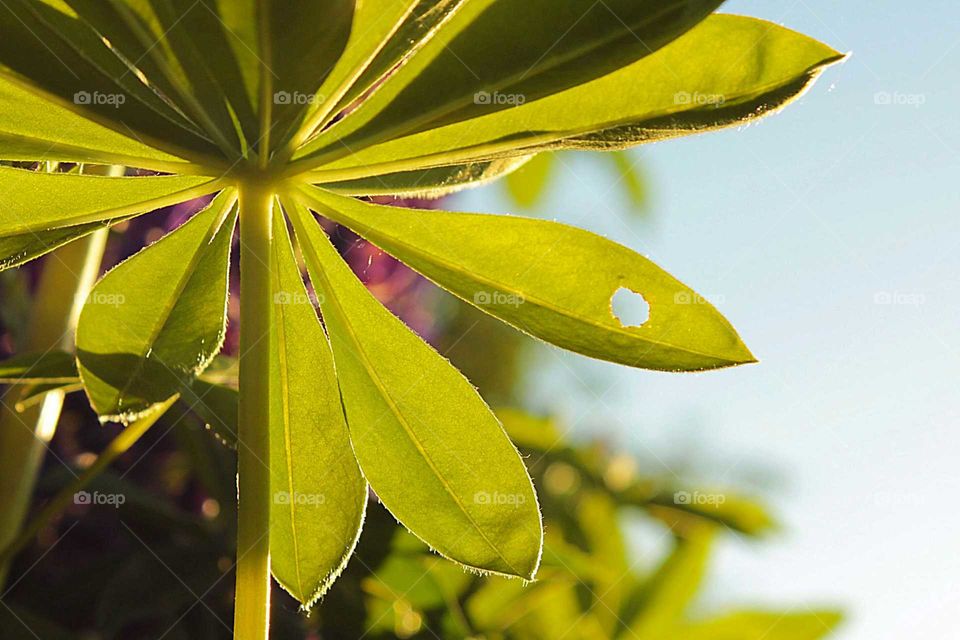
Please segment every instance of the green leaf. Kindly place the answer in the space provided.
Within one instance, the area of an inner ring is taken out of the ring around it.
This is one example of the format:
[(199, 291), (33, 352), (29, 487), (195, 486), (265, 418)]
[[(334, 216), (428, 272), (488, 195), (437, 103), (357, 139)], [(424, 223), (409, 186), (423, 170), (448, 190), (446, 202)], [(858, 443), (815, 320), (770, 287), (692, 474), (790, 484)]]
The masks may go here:
[(0, 383), (14, 384), (29, 383), (72, 383), (78, 381), (78, 375), (75, 361), (72, 355), (63, 351), (53, 350), (42, 353), (22, 354), (0, 361)]
[(639, 168), (640, 162), (630, 156), (628, 151), (614, 151), (601, 157), (608, 158), (618, 175), (618, 183), (622, 184), (623, 190), (637, 212), (642, 213), (647, 204), (647, 187)]
[[(445, 22), (459, 10), (466, 0), (405, 0), (403, 4), (386, 0), (367, 0), (358, 7), (353, 33), (357, 42), (356, 49), (366, 52), (373, 44), (376, 48), (375, 53), (366, 65), (355, 64), (361, 57), (353, 47), (349, 48), (341, 62), (346, 63), (345, 68), (353, 66), (361, 72), (337, 105), (336, 111), (346, 108), (372, 88), (400, 64), (408, 59), (423, 47)], [(400, 8), (404, 8), (402, 21), (396, 25), (392, 22)], [(387, 33), (387, 29), (392, 27), (391, 33)]]
[(531, 481), (517, 452), (478, 393), (461, 374), (372, 297), (337, 254), (310, 213), (298, 205), (291, 211), (288, 204), (313, 282), (323, 293), (322, 309), (333, 347), (344, 405), (356, 455), (366, 478), (383, 503), (404, 525), (442, 555), (473, 568), (532, 579), (539, 563), (542, 538), (540, 515)]
[(589, 0), (526, 0), (523, 4), (508, 0), (473, 0), (460, 9), (434, 38), (349, 118), (310, 148), (322, 148), (324, 142), (333, 143), (332, 155), (341, 156), (386, 139), (417, 132), (495, 112), (538, 99), (600, 77), (650, 54), (691, 28), (719, 6), (722, 0), (608, 0), (602, 4)]
[[(582, 354), (627, 365), (660, 370), (701, 370), (752, 362), (754, 358), (722, 315), (701, 297), (642, 256), (622, 246), (585, 231), (557, 223), (517, 217), (407, 209), (369, 204), (312, 189), (300, 193), (319, 213), (349, 227), (454, 294), (490, 314), (538, 338)], [(640, 326), (624, 326), (611, 310), (611, 298), (623, 289), (641, 294), (650, 308), (649, 319)]]
[(380, 195), (429, 199), (442, 197), (465, 189), (484, 185), (504, 176), (508, 176), (529, 161), (531, 157), (512, 157), (497, 160), (441, 167), (382, 175), (341, 182), (327, 183), (322, 186), (326, 190), (343, 195), (370, 196)]
[[(5, 241), (11, 237), (97, 222), (117, 221), (130, 215), (143, 213), (212, 193), (220, 187), (219, 181), (206, 177), (181, 176), (137, 177), (111, 177), (58, 173), (35, 172), (0, 166), (0, 190), (4, 195), (4, 205), (0, 210), (0, 239)], [(23, 246), (30, 252), (30, 236), (3, 245), (4, 253), (0, 253), (0, 257), (7, 258), (10, 254), (6, 253), (10, 246)], [(56, 244), (55, 236), (47, 236), (49, 243)], [(91, 228), (81, 233), (90, 233)]]
[(233, 119), (234, 115), (246, 137), (257, 139), (257, 122), (250, 98), (245, 90), (241, 68), (229, 45), (235, 37), (223, 18), (219, 0), (158, 0), (130, 2), (95, 0), (66, 0), (81, 19), (100, 35), (106, 38), (121, 57), (135, 65), (138, 74), (148, 79), (166, 99), (177, 102), (193, 121), (201, 125), (225, 152), (235, 156), (240, 146)]
[(49, 231), (31, 232), (12, 236), (0, 237), (0, 271), (19, 266), (44, 255), (62, 246), (92, 233), (104, 226), (109, 226), (135, 216), (127, 216), (103, 222), (96, 222), (54, 229)]
[(222, 444), (233, 449), (237, 448), (238, 413), (239, 409), (239, 394), (236, 389), (205, 380), (205, 374), (187, 386), (183, 385), (177, 407), (181, 413), (191, 413), (198, 417)]
[(139, 78), (127, 60), (118, 55), (98, 33), (63, 2), (55, 0), (11, 0), (0, 5), (0, 28), (5, 36), (0, 41), (0, 74), (26, 82), (41, 91), (49, 98), (57, 97), (60, 104), (99, 122), (122, 134), (149, 141), (150, 145), (170, 151), (180, 157), (209, 155), (216, 152), (216, 147), (192, 122)]
[(521, 207), (530, 207), (543, 197), (546, 191), (554, 161), (553, 154), (540, 154), (535, 156), (520, 169), (506, 176), (505, 182), (508, 192), (514, 201)]
[(177, 392), (203, 370), (220, 349), (225, 334), (229, 256), (236, 216), (234, 205), (237, 195), (230, 189), (221, 194), (205, 209), (179, 228), (110, 271), (92, 290), (81, 313), (77, 331), (78, 362), (82, 380), (93, 407), (102, 416), (127, 420)]
[(741, 124), (779, 109), (809, 86), (825, 66), (844, 58), (838, 52), (808, 37), (761, 20), (716, 14), (664, 49), (614, 73), (563, 92), (510, 109), (376, 145), (330, 163), (314, 175), (315, 181), (344, 179), (486, 159), (512, 154), (527, 155), (536, 151), (574, 147), (616, 149), (646, 141), (700, 132), (711, 128)]
[(705, 572), (713, 538), (713, 528), (700, 526), (687, 531), (684, 538), (676, 538), (676, 545), (671, 553), (645, 585), (641, 587), (638, 612), (625, 620), (632, 635), (645, 638), (650, 637), (658, 638), (680, 621), (700, 586)]
[[(333, 69), (347, 44), (351, 30), (356, 0), (267, 0), (260, 2), (258, 9), (260, 20), (260, 43), (259, 54), (262, 64), (260, 75), (261, 111), (269, 110), (272, 133), (262, 132), (266, 137), (276, 136), (281, 143), (297, 128), (310, 106), (323, 97), (316, 95), (323, 82)], [(265, 140), (261, 140), (261, 146), (267, 146)]]
[(117, 164), (161, 170), (188, 170), (188, 165), (182, 160), (80, 116), (75, 112), (48, 100), (14, 82), (0, 76), (0, 157), (4, 160), (37, 161), (61, 161)]
[(274, 212), (273, 247), (273, 311), (275, 328), (271, 334), (270, 435), (271, 488), (273, 495), (270, 529), (271, 569), (276, 580), (307, 609), (322, 596), (346, 565), (359, 537), (367, 500), (367, 487), (353, 454), (340, 397), (331, 349), (301, 276), (280, 209)]
[(435, 0), (424, 2), (416, 0), (364, 0), (355, 6), (350, 36), (343, 53), (317, 93), (316, 99), (308, 108), (308, 116), (292, 142), (297, 146), (308, 138), (315, 130), (323, 127), (337, 114), (346, 108), (384, 74), (394, 67), (400, 56), (415, 43), (413, 39), (396, 42), (396, 38), (402, 37), (406, 27), (421, 8), (438, 4)]
[(686, 640), (816, 640), (831, 634), (842, 621), (842, 615), (835, 611), (816, 611), (798, 614), (783, 612), (744, 611), (730, 614), (708, 621), (679, 627), (667, 635), (657, 636), (658, 640), (665, 640), (682, 637)]

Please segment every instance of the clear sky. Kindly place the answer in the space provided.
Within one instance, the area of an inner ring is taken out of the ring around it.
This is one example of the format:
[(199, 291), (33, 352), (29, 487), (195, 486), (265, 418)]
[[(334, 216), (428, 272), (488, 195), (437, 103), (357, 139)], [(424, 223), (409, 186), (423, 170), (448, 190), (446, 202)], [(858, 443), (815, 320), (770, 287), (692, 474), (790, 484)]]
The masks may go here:
[[(630, 370), (537, 346), (535, 357), (547, 367), (529, 380), (531, 406), (552, 407), (566, 416), (579, 434), (601, 433), (652, 461), (698, 460), (712, 482), (763, 486), (786, 530), (765, 543), (726, 542), (714, 566), (710, 603), (839, 604), (850, 614), (839, 640), (936, 639), (960, 637), (960, 267), (960, 5), (950, 1), (733, 0), (723, 11), (763, 17), (812, 35), (854, 55), (845, 65), (829, 70), (812, 91), (785, 112), (756, 126), (651, 146), (634, 152), (652, 186), (652, 223), (639, 222), (619, 195), (614, 178), (589, 158), (565, 155), (562, 175), (536, 213), (594, 230), (643, 252), (704, 295), (712, 296), (762, 362), (758, 365), (704, 375), (672, 375)], [(506, 212), (512, 208), (496, 186), (461, 195), (461, 208)], [(893, 96), (888, 105), (877, 93)]]

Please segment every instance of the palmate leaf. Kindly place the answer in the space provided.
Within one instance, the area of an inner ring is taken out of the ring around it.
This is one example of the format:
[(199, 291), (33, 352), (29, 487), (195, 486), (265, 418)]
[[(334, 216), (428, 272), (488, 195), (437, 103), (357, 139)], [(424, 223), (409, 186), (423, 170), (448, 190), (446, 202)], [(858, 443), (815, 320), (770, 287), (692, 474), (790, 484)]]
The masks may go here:
[[(396, 517), (440, 553), (475, 569), (532, 579), (539, 562), (542, 533), (536, 497), (522, 462), (500, 424), (464, 377), (368, 294), (339, 257), (302, 203), (369, 238), (447, 289), (533, 336), (590, 356), (659, 370), (700, 370), (752, 361), (752, 356), (724, 318), (685, 287), (640, 255), (594, 235), (557, 224), (501, 216), (398, 211), (343, 197), (385, 194), (438, 196), (504, 176), (541, 152), (561, 148), (612, 149), (745, 122), (787, 104), (840, 54), (808, 38), (760, 20), (710, 14), (721, 0), (470, 0), (8, 0), (0, 5), (0, 160), (121, 165), (173, 175), (116, 179), (0, 168), (0, 269), (22, 264), (83, 235), (158, 208), (219, 192), (210, 206), (169, 235), (105, 275), (85, 304), (77, 334), (79, 372), (92, 405), (103, 417), (129, 418), (178, 392), (180, 410), (195, 413), (237, 447), (241, 469), (239, 598), (237, 627), (255, 634), (266, 628), (263, 604), (271, 549), (274, 576), (306, 606), (324, 590), (350, 554), (363, 515), (365, 478)], [(253, 323), (238, 392), (197, 376), (218, 352), (223, 338), (230, 245), (238, 216), (244, 248), (242, 316)], [(311, 304), (278, 304), (276, 293), (307, 297), (282, 215), (272, 216), (270, 203), (283, 196), (321, 305), (330, 344)], [(652, 307), (640, 327), (624, 327), (611, 311), (611, 298), (624, 288), (640, 293)], [(611, 621), (591, 614), (578, 625), (586, 637)], [(289, 505), (267, 504), (272, 488), (288, 492)], [(303, 509), (295, 497), (320, 494), (326, 501)], [(36, 394), (66, 383), (37, 380)], [(260, 454), (271, 460), (272, 474), (262, 471)], [(14, 362), (6, 372), (30, 376)]]
[(300, 205), (288, 205), (312, 280), (323, 293), (322, 307), (333, 349), (353, 446), (365, 476), (386, 507), (407, 527), (443, 555), (474, 568), (532, 579), (539, 563), (542, 538), (540, 516), (533, 488), (519, 455), (503, 431), (501, 425), (467, 380), (445, 360), (378, 303), (349, 271), (310, 214)]
[(80, 375), (92, 405), (101, 416), (128, 420), (175, 393), (206, 367), (222, 346), (226, 325), (227, 281), (230, 249), (236, 218), (236, 193), (226, 189), (205, 209), (175, 231), (116, 267), (95, 286), (82, 310), (76, 338)]
[(343, 569), (357, 541), (364, 515), (367, 498), (367, 487), (353, 454), (341, 403), (331, 350), (301, 277), (287, 233), (286, 223), (278, 209), (274, 217), (273, 286), (275, 329), (271, 336), (271, 365), (270, 396), (272, 404), (270, 430), (271, 489), (273, 496), (270, 529), (271, 569), (278, 582), (307, 608), (322, 595)]
[[(669, 370), (701, 370), (750, 362), (755, 360), (725, 318), (701, 297), (639, 254), (589, 232), (552, 222), (526, 218), (407, 209), (368, 204), (312, 189), (300, 196), (322, 214), (349, 227), (463, 299), (534, 336), (579, 353), (632, 366)], [(640, 327), (624, 326), (611, 310), (611, 299), (622, 288), (641, 294), (649, 305), (649, 319)]]

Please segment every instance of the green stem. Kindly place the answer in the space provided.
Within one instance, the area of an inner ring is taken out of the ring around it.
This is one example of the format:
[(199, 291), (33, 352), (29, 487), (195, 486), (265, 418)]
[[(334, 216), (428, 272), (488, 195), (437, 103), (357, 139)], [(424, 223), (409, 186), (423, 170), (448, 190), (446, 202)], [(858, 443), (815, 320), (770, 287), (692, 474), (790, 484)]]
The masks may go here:
[(272, 308), (270, 263), (273, 190), (253, 177), (240, 185), (241, 334), (240, 339), (240, 393), (238, 455), (239, 510), (234, 635), (235, 640), (264, 640), (268, 637), (270, 598), (269, 552), (270, 481), (269, 466), (269, 380), (271, 313)]
[[(60, 416), (65, 393), (55, 390), (45, 395), (41, 401), (18, 413), (14, 406), (25, 387), (15, 384), (6, 391), (0, 410), (0, 496), (0, 548), (6, 548), (17, 538), (29, 507), (39, 468)], [(30, 329), (25, 346), (26, 352), (42, 352), (52, 349), (73, 350), (73, 333), (80, 310), (98, 274), (108, 233), (106, 228), (55, 251), (45, 260), (31, 310)], [(0, 585), (4, 584), (9, 567), (8, 557), (0, 561)]]
[(174, 396), (165, 402), (156, 406), (154, 410), (127, 426), (101, 453), (93, 464), (56, 494), (10, 544), (0, 552), (0, 562), (6, 562), (27, 545), (40, 530), (75, 499), (76, 494), (82, 490), (113, 462), (118, 457), (124, 453), (147, 432), (179, 397)]

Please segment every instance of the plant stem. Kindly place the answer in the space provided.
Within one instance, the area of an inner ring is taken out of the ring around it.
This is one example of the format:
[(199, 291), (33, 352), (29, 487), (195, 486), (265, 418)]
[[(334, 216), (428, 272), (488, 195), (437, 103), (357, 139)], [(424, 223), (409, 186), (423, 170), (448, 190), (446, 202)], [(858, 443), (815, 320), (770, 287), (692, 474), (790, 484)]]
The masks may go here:
[(118, 457), (124, 453), (132, 446), (150, 429), (179, 397), (174, 396), (165, 402), (156, 406), (152, 411), (132, 423), (121, 431), (100, 454), (92, 465), (58, 492), (42, 509), (9, 546), (0, 550), (0, 562), (6, 562), (28, 544), (39, 531), (54, 517), (65, 509), (74, 499), (76, 494), (83, 489), (98, 476)]
[(238, 447), (238, 480), (239, 506), (234, 639), (239, 640), (265, 640), (268, 636), (270, 600), (269, 543), (270, 491), (269, 456), (269, 417), (270, 339), (272, 304), (270, 263), (273, 190), (253, 177), (240, 185), (241, 334), (240, 339), (240, 397)]
[[(38, 471), (48, 444), (53, 436), (60, 416), (64, 398), (63, 391), (54, 391), (45, 395), (41, 402), (31, 405), (21, 413), (13, 407), (24, 388), (20, 385), (13, 385), (7, 390), (0, 405), (0, 493), (3, 497), (0, 507), (0, 548), (5, 548), (17, 538), (29, 507)], [(106, 228), (61, 248), (46, 258), (31, 308), (30, 331), (25, 344), (27, 352), (43, 352), (53, 349), (73, 350), (73, 335), (79, 313), (99, 271), (108, 232)], [(10, 558), (6, 556), (0, 563), (0, 585), (5, 584)]]

